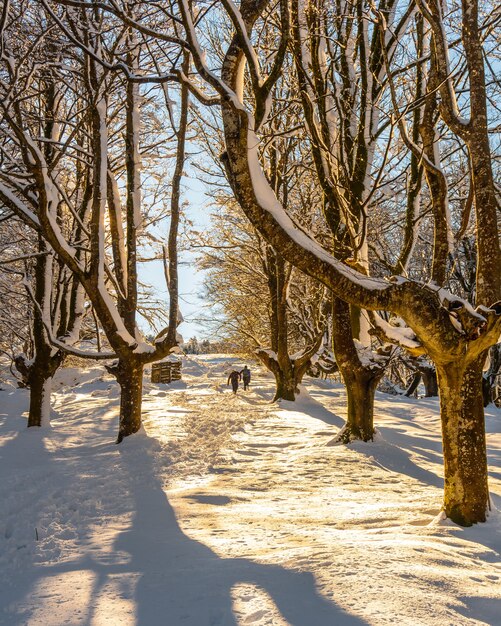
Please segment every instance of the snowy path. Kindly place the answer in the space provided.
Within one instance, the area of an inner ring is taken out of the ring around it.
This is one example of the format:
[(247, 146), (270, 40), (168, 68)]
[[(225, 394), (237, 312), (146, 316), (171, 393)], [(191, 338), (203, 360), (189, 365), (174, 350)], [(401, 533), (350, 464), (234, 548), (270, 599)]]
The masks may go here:
[[(344, 420), (335, 414), (345, 403), (340, 391), (322, 390), (320, 386), (312, 389), (312, 397), (295, 403), (282, 403), (283, 410), (261, 405), (262, 400), (254, 393), (233, 399), (241, 404), (239, 412), (247, 417), (244, 430), (235, 434), (231, 451), (213, 471), (215, 475), (207, 484), (174, 490), (169, 495), (183, 530), (192, 537), (208, 545), (221, 556), (245, 557), (302, 571), (314, 571), (319, 590), (338, 605), (374, 624), (473, 623), (460, 615), (476, 604), (474, 588), (482, 596), (483, 612), (489, 611), (489, 596), (501, 599), (499, 556), (480, 545), (473, 550), (459, 529), (441, 526), (428, 527), (440, 509), (442, 490), (440, 448), (436, 401), (421, 401), (414, 413), (421, 418), (418, 432), (415, 425), (406, 425), (400, 414), (413, 408), (413, 401), (386, 399), (387, 423), (398, 422), (399, 428), (381, 431), (399, 446), (385, 441), (347, 447), (327, 445)], [(235, 607), (249, 624), (249, 602), (258, 611), (263, 594), (244, 586), (243, 598), (235, 595)], [(331, 413), (314, 400), (315, 395), (335, 410)], [(430, 402), (435, 405), (431, 420), (426, 418)], [(256, 402), (260, 406), (259, 417), (255, 417)], [(392, 420), (392, 412), (400, 416)]]
[[(187, 384), (170, 390), (146, 383), (144, 401), (145, 436), (132, 437), (119, 447), (111, 443), (116, 425), (117, 389), (109, 379), (90, 372), (87, 381), (55, 394), (56, 417), (50, 433), (40, 434), (19, 430), (22, 419), (16, 417), (26, 399), (24, 392), (4, 393), (0, 417), (2, 444), (0, 448), (0, 510), (4, 531), (0, 530), (0, 624), (54, 625), (225, 626), (385, 624), (425, 625), (498, 624), (501, 606), (501, 518), (496, 510), (488, 524), (470, 530), (433, 523), (441, 502), (441, 461), (436, 400), (413, 401), (379, 395), (378, 422), (382, 436), (375, 444), (328, 446), (342, 419), (344, 400), (340, 387), (321, 382), (311, 383), (299, 402), (270, 405), (271, 380), (257, 376), (249, 393), (233, 396), (223, 383), (227, 360), (189, 363), (185, 369)], [(491, 458), (491, 492), (501, 510), (501, 413), (494, 410), (488, 421)]]

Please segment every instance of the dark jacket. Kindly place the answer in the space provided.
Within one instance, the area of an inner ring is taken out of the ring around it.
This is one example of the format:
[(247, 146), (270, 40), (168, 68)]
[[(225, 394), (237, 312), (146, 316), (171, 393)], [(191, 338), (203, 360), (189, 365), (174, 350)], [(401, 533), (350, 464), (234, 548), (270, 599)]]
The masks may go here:
[(240, 381), (241, 377), (239, 372), (235, 371), (231, 372), (228, 378), (227, 384), (231, 383), (229, 382), (231, 381), (232, 383)]

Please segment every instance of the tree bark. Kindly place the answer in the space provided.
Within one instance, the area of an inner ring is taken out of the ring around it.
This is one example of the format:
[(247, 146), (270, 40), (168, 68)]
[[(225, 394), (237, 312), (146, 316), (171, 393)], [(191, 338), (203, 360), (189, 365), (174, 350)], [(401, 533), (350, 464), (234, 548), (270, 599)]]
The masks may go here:
[(374, 428), (374, 396), (377, 385), (384, 371), (384, 367), (375, 363), (366, 364), (361, 361), (353, 337), (352, 318), (349, 305), (338, 298), (333, 297), (332, 306), (332, 313), (333, 317), (332, 326), (333, 349), (339, 369), (345, 383), (347, 395), (347, 421), (344, 427), (338, 435), (338, 441), (345, 443), (357, 439), (368, 441), (373, 440)]
[(266, 261), (265, 265), (270, 299), (270, 306), (271, 312), (270, 319), (271, 343), (272, 349), (276, 354), (276, 359), (271, 358), (266, 352), (258, 353), (263, 363), (275, 375), (276, 389), (273, 402), (281, 399), (294, 401), (297, 387), (294, 363), (291, 360), (289, 354), (288, 335), (287, 292), (291, 272), (286, 270), (285, 262), (269, 245), (266, 250)]
[(419, 370), (421, 374), (423, 379), (423, 383), (425, 387), (425, 397), (436, 397), (438, 394), (438, 387), (437, 376), (435, 368), (429, 367), (421, 367)]
[(30, 399), (28, 423), (27, 427), (41, 427), (50, 425), (50, 401), (52, 382), (52, 374), (48, 374), (46, 370), (40, 367), (35, 366), (30, 373)]
[(290, 401), (294, 401), (298, 392), (298, 388), (308, 367), (311, 362), (311, 356), (317, 350), (319, 345), (315, 344), (300, 357), (296, 360), (292, 360), (287, 356), (288, 361), (278, 360), (270, 355), (267, 350), (257, 349), (256, 354), (261, 361), (268, 370), (273, 373), (276, 383), (276, 390), (272, 402), (275, 402), (281, 399)]
[(441, 411), (445, 482), (444, 495), (444, 509), (448, 518), (463, 526), (470, 526), (475, 523), (485, 522), (489, 507), (484, 412), (482, 390), (482, 369), (485, 353), (470, 364), (456, 362), (437, 366)]
[(349, 370), (342, 371), (343, 378), (346, 386), (347, 398), (347, 420), (345, 425), (338, 437), (344, 443), (348, 443), (353, 440), (372, 441), (374, 434), (374, 402), (375, 392), (381, 376), (380, 372), (372, 372), (367, 367), (362, 370), (358, 369), (350, 372)]
[(297, 386), (292, 367), (283, 369), (280, 365), (274, 373), (276, 382), (276, 389), (273, 402), (277, 401), (281, 399), (289, 401), (294, 401), (296, 396)]
[(483, 375), (482, 380), (482, 384), (483, 402), (484, 408), (488, 406), (492, 401), (492, 388), (489, 379)]
[(415, 372), (413, 376), (413, 378), (405, 393), (405, 397), (410, 397), (416, 392), (420, 382), (421, 382), (421, 373), (419, 372)]
[(139, 360), (129, 359), (119, 359), (118, 364), (107, 368), (109, 372), (115, 376), (120, 386), (121, 391), (120, 402), (119, 429), (116, 443), (120, 443), (124, 438), (137, 432), (141, 427), (143, 372), (144, 365)]
[(28, 364), (24, 355), (17, 356), (15, 360), (16, 369), (23, 375), (23, 386), (30, 388), (30, 402), (27, 427), (33, 427), (49, 426), (50, 422), (50, 399), (52, 380), (56, 372), (61, 365), (64, 359), (64, 355), (59, 351), (55, 354), (51, 356), (51, 346), (42, 344), (43, 338), (38, 338), (38, 351), (32, 362)]
[(306, 348), (301, 356), (292, 360), (289, 353), (289, 340), (287, 298), (288, 287), (291, 279), (290, 267), (286, 266), (285, 260), (268, 245), (266, 252), (266, 258), (265, 269), (270, 297), (270, 315), (271, 347), (277, 358), (271, 357), (266, 350), (257, 350), (257, 354), (265, 366), (274, 374), (276, 383), (276, 391), (272, 402), (282, 399), (290, 401), (294, 401), (298, 391), (298, 387), (305, 373), (311, 362), (311, 358), (318, 349), (320, 345), (323, 333), (319, 335), (312, 345)]
[(50, 422), (50, 399), (52, 378), (63, 361), (64, 355), (59, 351), (54, 350), (51, 344), (44, 324), (52, 321), (51, 305), (53, 262), (52, 257), (48, 252), (50, 248), (39, 234), (38, 241), (38, 250), (41, 254), (37, 258), (34, 269), (34, 289), (33, 324), (34, 358), (28, 362), (23, 355), (16, 359), (16, 365), (30, 389), (30, 404), (28, 422), (27, 427), (35, 427), (48, 426)]

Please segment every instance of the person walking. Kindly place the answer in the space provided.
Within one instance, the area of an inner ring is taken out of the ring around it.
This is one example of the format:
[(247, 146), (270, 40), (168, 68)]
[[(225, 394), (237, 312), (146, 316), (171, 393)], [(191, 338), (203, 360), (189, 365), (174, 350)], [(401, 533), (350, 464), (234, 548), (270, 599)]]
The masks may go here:
[(248, 390), (251, 378), (251, 373), (249, 368), (248, 368), (246, 364), (243, 369), (240, 373), (241, 374), (244, 388), (244, 391)]
[(238, 389), (239, 382), (241, 378), (240, 372), (233, 370), (228, 377), (227, 386), (231, 383), (232, 389), (234, 394), (236, 394)]

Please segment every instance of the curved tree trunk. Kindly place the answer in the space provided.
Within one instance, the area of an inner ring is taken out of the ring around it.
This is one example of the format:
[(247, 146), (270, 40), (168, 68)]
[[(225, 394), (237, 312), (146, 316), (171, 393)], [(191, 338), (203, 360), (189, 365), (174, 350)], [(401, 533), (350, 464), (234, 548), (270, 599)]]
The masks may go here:
[[(410, 280), (396, 280), (384, 288), (375, 278), (368, 284), (360, 280), (361, 274), (353, 274), (331, 258), (290, 221), (267, 185), (258, 161), (257, 140), (250, 130), (251, 120), (242, 106), (225, 93), (221, 99), (226, 151), (222, 158), (233, 190), (246, 215), (270, 244), (299, 269), (322, 282), (335, 293), (353, 304), (369, 310), (389, 310), (403, 318), (436, 364), (442, 413), (445, 464), (445, 511), (451, 519), (466, 526), (485, 519), (488, 506), (487, 473), (481, 383), (480, 352), (496, 342), (500, 326), (501, 263), (495, 197), (492, 174), (492, 156), (489, 148), (482, 39), (479, 35), (477, 2), (463, 2), (463, 25), (462, 34), (471, 90), (470, 104), (471, 116), (468, 125), (457, 119), (448, 62), (448, 49), (439, 2), (416, 1), (433, 30), (433, 61), (438, 66), (441, 97), (441, 115), (447, 125), (466, 142), (471, 160), (477, 229), (477, 305), (482, 306), (482, 319), (470, 308), (437, 298), (437, 290)], [(244, 57), (242, 38), (235, 34), (225, 56), (221, 76), (227, 86), (241, 94)], [(263, 5), (246, 1), (241, 8), (249, 37)], [(451, 322), (450, 313), (458, 316), (464, 332), (458, 333)], [(215, 83), (200, 60), (197, 65), (207, 82)], [(264, 99), (267, 93), (254, 88), (256, 99)]]
[(486, 448), (482, 386), (482, 366), (484, 360), (483, 356), (468, 365), (456, 362), (437, 366), (441, 412), (444, 464), (445, 487), (444, 494), (444, 509), (447, 516), (453, 521), (461, 525), (466, 526), (485, 521), (489, 508)]

